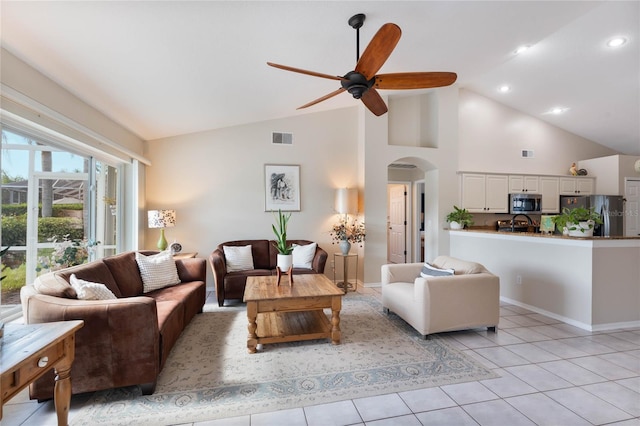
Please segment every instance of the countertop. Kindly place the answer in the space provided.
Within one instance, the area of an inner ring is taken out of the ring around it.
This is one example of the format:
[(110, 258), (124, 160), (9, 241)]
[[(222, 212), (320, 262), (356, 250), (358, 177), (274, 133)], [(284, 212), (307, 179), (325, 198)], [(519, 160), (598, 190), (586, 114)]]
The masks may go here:
[(518, 236), (532, 237), (554, 239), (577, 240), (594, 240), (598, 241), (613, 240), (640, 240), (640, 236), (618, 236), (604, 237), (600, 236), (586, 237), (572, 237), (555, 234), (547, 234), (528, 232), (501, 232), (485, 227), (473, 228), (458, 230), (447, 229), (452, 232), (459, 232), (463, 233), (467, 232), (486, 233), (490, 234)]

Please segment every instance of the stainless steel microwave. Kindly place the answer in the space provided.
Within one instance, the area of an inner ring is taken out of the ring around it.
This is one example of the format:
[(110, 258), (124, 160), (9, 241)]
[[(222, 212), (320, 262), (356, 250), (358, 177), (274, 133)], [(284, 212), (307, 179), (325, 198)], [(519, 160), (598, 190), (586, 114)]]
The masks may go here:
[(542, 212), (542, 194), (533, 194), (527, 193), (525, 194), (509, 194), (509, 199), (510, 213), (513, 214), (523, 213), (526, 214), (532, 213), (534, 214)]

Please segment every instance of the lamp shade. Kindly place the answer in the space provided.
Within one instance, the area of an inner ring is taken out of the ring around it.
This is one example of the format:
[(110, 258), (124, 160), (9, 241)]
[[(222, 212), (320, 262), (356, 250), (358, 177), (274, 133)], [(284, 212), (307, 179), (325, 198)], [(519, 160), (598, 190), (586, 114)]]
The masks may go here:
[(342, 214), (357, 213), (358, 206), (357, 193), (357, 189), (353, 188), (340, 188), (336, 190), (335, 201), (335, 208), (336, 212)]
[(162, 228), (171, 227), (175, 226), (176, 222), (176, 215), (175, 210), (149, 210), (148, 213), (148, 228)]

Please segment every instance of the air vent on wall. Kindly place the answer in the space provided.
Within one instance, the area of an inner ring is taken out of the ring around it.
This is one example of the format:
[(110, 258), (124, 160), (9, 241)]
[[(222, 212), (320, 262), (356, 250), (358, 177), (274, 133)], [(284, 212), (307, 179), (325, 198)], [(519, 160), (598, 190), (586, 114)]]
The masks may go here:
[(272, 143), (275, 144), (292, 145), (293, 138), (291, 133), (276, 132), (272, 132)]
[(521, 157), (524, 158), (533, 158), (534, 156), (534, 151), (532, 150), (522, 150), (521, 153)]
[(391, 168), (400, 169), (412, 169), (416, 168), (416, 166), (412, 164), (400, 163), (392, 163), (387, 167)]

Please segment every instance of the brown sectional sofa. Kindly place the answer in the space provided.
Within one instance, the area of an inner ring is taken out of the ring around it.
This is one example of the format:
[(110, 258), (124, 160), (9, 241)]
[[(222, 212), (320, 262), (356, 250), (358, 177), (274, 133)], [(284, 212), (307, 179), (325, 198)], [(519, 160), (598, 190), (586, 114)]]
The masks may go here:
[[(25, 323), (39, 323), (79, 319), (84, 321), (84, 326), (76, 334), (75, 360), (72, 367), (72, 394), (139, 384), (144, 394), (154, 393), (157, 378), (172, 348), (183, 330), (197, 313), (202, 312), (206, 297), (206, 260), (202, 258), (180, 259), (174, 260), (181, 283), (143, 294), (143, 283), (135, 257), (135, 252), (127, 252), (81, 265), (57, 271), (41, 276), (37, 284), (23, 287), (21, 294)], [(83, 280), (104, 284), (118, 298), (111, 300), (80, 300), (75, 298), (76, 292), (69, 284), (72, 273)], [(41, 400), (53, 398), (54, 371), (30, 385), (30, 398)], [(140, 251), (145, 255), (156, 253)]]
[[(274, 241), (266, 240), (239, 240), (237, 241), (230, 241), (219, 244), (209, 257), (209, 261), (213, 272), (217, 299), (219, 306), (223, 306), (226, 299), (243, 299), (247, 276), (276, 275), (277, 250), (274, 246)], [(251, 245), (254, 269), (236, 272), (227, 272), (227, 269), (223, 246), (245, 246)], [(293, 268), (293, 274), (323, 274), (328, 255), (326, 251), (317, 246), (311, 269), (299, 268)], [(311, 244), (313, 241), (303, 240), (287, 240), (288, 244), (304, 245)]]

